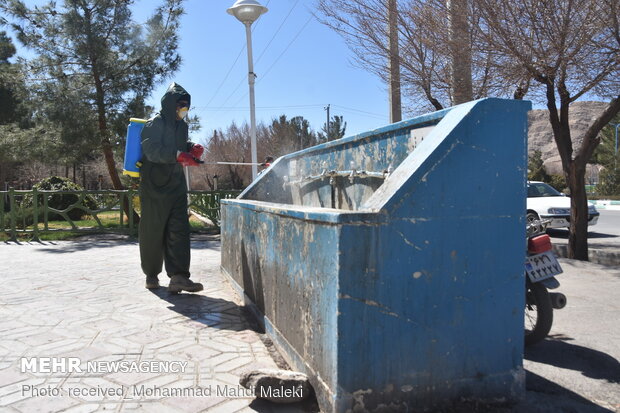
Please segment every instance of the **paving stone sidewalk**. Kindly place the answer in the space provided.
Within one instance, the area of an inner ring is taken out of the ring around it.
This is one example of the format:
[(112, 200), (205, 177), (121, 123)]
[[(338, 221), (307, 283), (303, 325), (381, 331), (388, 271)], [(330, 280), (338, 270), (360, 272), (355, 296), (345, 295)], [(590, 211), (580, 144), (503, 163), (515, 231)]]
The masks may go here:
[[(245, 369), (262, 367), (277, 368), (267, 347), (233, 291), (220, 274), (220, 253), (218, 240), (192, 241), (192, 279), (205, 284), (205, 290), (198, 294), (170, 295), (164, 287), (154, 292), (145, 289), (139, 265), (138, 244), (130, 240), (90, 240), (0, 244), (0, 270), (3, 287), (0, 291), (0, 412), (59, 412), (130, 411), (163, 412), (219, 412), (284, 411), (256, 400), (238, 385), (239, 375)], [(60, 359), (79, 358), (80, 372), (22, 372), (22, 361), (41, 357), (55, 357)], [(168, 285), (167, 276), (160, 276), (163, 285)], [(303, 410), (290, 405), (285, 411)], [(125, 369), (117, 372), (107, 371), (114, 368)], [(154, 372), (155, 368), (169, 371)]]

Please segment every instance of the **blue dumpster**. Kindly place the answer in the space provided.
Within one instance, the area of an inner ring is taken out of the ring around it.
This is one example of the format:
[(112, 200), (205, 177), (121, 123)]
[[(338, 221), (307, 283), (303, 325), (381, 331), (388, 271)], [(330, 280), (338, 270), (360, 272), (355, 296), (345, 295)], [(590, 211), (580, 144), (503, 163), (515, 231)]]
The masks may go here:
[(292, 368), (309, 374), (323, 412), (342, 412), (358, 408), (373, 411), (383, 406), (433, 408), (464, 398), (516, 400), (524, 395), (523, 346), (525, 204), (527, 115), (530, 102), (486, 98), (396, 123), (376, 130), (331, 142), (281, 157), (235, 200), (222, 200), (222, 270), (262, 321), (264, 327)]

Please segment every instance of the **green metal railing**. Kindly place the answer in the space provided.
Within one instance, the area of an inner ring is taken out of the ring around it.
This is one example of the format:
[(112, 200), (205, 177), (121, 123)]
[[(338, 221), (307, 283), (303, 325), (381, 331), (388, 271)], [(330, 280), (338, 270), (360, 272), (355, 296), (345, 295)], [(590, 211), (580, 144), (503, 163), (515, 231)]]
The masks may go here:
[(209, 219), (215, 226), (219, 227), (220, 221), (220, 199), (229, 199), (236, 198), (242, 191), (189, 191), (189, 208), (195, 212)]
[[(33, 240), (40, 241), (40, 235), (55, 232), (87, 233), (92, 232), (110, 232), (137, 235), (137, 223), (132, 212), (126, 216), (124, 205), (128, 205), (128, 210), (140, 211), (140, 204), (137, 190), (97, 190), (67, 191), (19, 190), (10, 189), (6, 191), (0, 191), (0, 233), (6, 233), (11, 241), (17, 241), (18, 236), (31, 235)], [(220, 219), (220, 200), (236, 197), (241, 191), (190, 191), (190, 208), (200, 215), (209, 219), (214, 225), (219, 227)]]

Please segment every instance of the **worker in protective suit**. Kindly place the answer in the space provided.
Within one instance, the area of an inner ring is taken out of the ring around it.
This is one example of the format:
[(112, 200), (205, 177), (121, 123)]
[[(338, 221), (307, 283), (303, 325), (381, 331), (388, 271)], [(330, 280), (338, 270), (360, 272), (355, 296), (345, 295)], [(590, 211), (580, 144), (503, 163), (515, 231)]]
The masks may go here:
[(139, 240), (141, 267), (146, 276), (146, 288), (153, 289), (159, 287), (158, 275), (162, 270), (162, 263), (170, 279), (168, 290), (174, 293), (182, 291), (195, 292), (203, 290), (203, 285), (190, 281), (190, 231), (188, 215), (187, 189), (183, 166), (196, 166), (205, 149), (201, 145), (188, 142), (188, 125), (185, 119), (192, 99), (185, 89), (176, 83), (172, 83), (161, 100), (161, 111), (155, 116), (147, 121), (141, 133), (142, 150), (143, 154), (139, 192), (141, 205), (141, 218), (139, 226)]

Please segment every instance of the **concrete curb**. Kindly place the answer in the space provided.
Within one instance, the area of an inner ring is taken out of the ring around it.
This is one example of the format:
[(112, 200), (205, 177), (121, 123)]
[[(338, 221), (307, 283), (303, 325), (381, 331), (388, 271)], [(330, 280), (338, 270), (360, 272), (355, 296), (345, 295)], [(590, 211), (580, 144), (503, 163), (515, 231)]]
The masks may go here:
[[(620, 266), (620, 249), (607, 248), (603, 249), (604, 248), (589, 247), (589, 262), (607, 266)], [(560, 244), (553, 241), (553, 249), (557, 256), (561, 258), (568, 258), (568, 244)]]
[(589, 201), (594, 204), (597, 209), (606, 210), (620, 210), (620, 201), (604, 200), (595, 200), (593, 201)]

